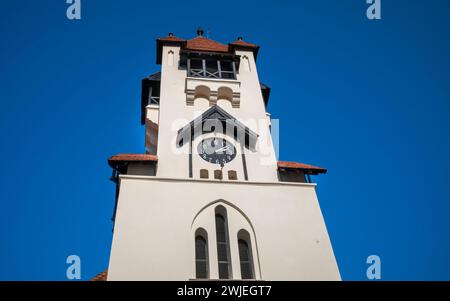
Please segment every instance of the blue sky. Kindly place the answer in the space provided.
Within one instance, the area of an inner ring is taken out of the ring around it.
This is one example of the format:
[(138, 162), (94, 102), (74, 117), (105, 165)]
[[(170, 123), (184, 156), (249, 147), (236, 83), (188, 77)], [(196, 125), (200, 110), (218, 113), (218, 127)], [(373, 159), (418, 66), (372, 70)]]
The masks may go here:
[(0, 83), (1, 99), (0, 122), (2, 170), (0, 174), (0, 280), (65, 280), (67, 256), (74, 253), (82, 257), (82, 279), (88, 279), (107, 267), (112, 234), (111, 218), (114, 204), (114, 185), (108, 180), (111, 171), (106, 162), (107, 157), (120, 152), (143, 153), (144, 132), (140, 122), (140, 80), (160, 68), (155, 63), (155, 39), (172, 31), (178, 36), (188, 38), (195, 36), (195, 29), (200, 26), (209, 31), (210, 38), (223, 42), (233, 41), (238, 35), (261, 46), (258, 62), (259, 79), (273, 88), (268, 112), (280, 120), (280, 159), (314, 164), (328, 168), (328, 174), (317, 177), (319, 198), (342, 277), (346, 280), (365, 280), (367, 255), (378, 254), (382, 262), (382, 280), (450, 280), (450, 265), (447, 257), (450, 252), (450, 186), (447, 182), (450, 165), (450, 37), (449, 2), (444, 0), (421, 1), (401, 0), (382, 1), (382, 21), (370, 21), (365, 17), (366, 3), (362, 0), (246, 1), (206, 1), (82, 0), (82, 20), (73, 22), (66, 19), (66, 1), (1, 0), (0, 5)]

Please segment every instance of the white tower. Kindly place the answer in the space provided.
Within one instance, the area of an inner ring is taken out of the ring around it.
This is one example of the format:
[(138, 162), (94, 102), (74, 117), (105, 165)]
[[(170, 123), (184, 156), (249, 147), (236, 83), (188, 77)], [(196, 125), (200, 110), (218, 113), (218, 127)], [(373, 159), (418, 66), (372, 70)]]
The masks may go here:
[(146, 127), (146, 154), (119, 154), (109, 159), (117, 189), (114, 232), (107, 280), (176, 280), (209, 279), (313, 280), (340, 280), (338, 268), (315, 191), (316, 185), (311, 183), (310, 176), (325, 173), (326, 169), (299, 163), (277, 161), (270, 133), (270, 118), (266, 110), (270, 89), (259, 81), (256, 64), (259, 47), (241, 39), (225, 45), (203, 37), (203, 30), (197, 30), (198, 36), (187, 41), (170, 34), (166, 37), (157, 39), (157, 63), (161, 65), (161, 71), (142, 80), (142, 112), (141, 121)]

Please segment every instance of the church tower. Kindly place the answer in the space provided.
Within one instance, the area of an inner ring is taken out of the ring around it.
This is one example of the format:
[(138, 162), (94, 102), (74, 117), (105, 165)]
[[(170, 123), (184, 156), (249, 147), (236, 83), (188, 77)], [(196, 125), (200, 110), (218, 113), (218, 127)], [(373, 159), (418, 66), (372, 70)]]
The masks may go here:
[(172, 34), (156, 40), (156, 61), (161, 67), (160, 71), (142, 80), (141, 122), (145, 127), (145, 154), (120, 154), (110, 157), (108, 161), (113, 170), (113, 180), (116, 184), (116, 201), (113, 238), (107, 280), (183, 280), (206, 279), (309, 280), (340, 280), (339, 272), (311, 176), (326, 173), (326, 169), (301, 163), (277, 161), (271, 134), (270, 116), (266, 110), (271, 89), (259, 81), (256, 63), (259, 47), (240, 38), (230, 44), (222, 44), (205, 37), (200, 28), (195, 38), (185, 40)]

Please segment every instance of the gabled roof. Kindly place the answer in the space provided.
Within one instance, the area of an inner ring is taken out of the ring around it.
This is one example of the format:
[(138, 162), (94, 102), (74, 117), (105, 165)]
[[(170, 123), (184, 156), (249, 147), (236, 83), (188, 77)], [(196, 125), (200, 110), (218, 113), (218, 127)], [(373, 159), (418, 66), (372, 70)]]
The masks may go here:
[(244, 134), (243, 138), (244, 137), (248, 137), (248, 143), (250, 144), (245, 147), (252, 147), (258, 138), (258, 134), (257, 134), (230, 114), (216, 104), (186, 125), (178, 131), (178, 137), (179, 145), (182, 146), (186, 137), (190, 139), (189, 135), (201, 134), (203, 131), (203, 124), (208, 120), (215, 120), (221, 122), (223, 126), (223, 130), (225, 131), (228, 125), (232, 129), (236, 128), (239, 134)]

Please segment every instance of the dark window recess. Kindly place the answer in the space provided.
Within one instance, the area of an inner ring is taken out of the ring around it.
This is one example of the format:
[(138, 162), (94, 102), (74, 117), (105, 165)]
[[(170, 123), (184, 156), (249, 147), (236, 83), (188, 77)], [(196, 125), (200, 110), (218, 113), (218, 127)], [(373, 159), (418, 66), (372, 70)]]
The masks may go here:
[(221, 61), (220, 64), (221, 70), (221, 74), (222, 78), (229, 79), (235, 79), (235, 72), (234, 67), (235, 69), (234, 62), (230, 61)]
[(204, 179), (208, 179), (209, 178), (209, 174), (208, 170), (204, 169), (201, 169), (200, 172), (200, 178)]
[(310, 183), (311, 181), (309, 175), (304, 175), (306, 174), (302, 171), (296, 170), (280, 169), (278, 173), (280, 181), (287, 182), (293, 182)]
[(208, 75), (211, 75), (211, 77), (220, 78), (219, 73), (218, 65), (219, 61), (213, 60), (205, 60), (206, 67), (206, 71)]
[(216, 222), (216, 236), (217, 240), (218, 260), (219, 275), (219, 279), (230, 279), (229, 263), (228, 240), (227, 232), (226, 227), (226, 221), (224, 217), (220, 214), (216, 214), (215, 218)]
[(191, 58), (187, 58), (187, 68), (188, 76), (195, 77), (217, 78), (228, 79), (236, 79), (236, 65), (234, 61), (230, 60), (204, 59)]
[(252, 267), (250, 250), (249, 246), (245, 240), (241, 239), (238, 240), (239, 255), (240, 259), (241, 275), (242, 279), (254, 279), (253, 271)]
[(228, 179), (231, 180), (237, 180), (237, 172), (234, 170), (229, 170), (228, 173)]
[(214, 178), (217, 179), (222, 180), (223, 178), (222, 170), (214, 170)]
[(208, 277), (208, 255), (207, 242), (205, 238), (199, 235), (195, 237), (196, 269), (196, 278), (201, 279), (207, 279)]
[(193, 69), (203, 70), (203, 60), (201, 59), (190, 59), (190, 68)]
[(159, 105), (160, 101), (160, 90), (159, 86), (150, 86), (148, 92), (148, 96), (147, 105), (153, 104), (155, 105)]

